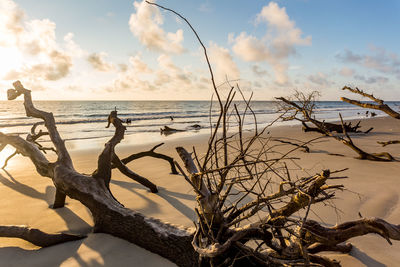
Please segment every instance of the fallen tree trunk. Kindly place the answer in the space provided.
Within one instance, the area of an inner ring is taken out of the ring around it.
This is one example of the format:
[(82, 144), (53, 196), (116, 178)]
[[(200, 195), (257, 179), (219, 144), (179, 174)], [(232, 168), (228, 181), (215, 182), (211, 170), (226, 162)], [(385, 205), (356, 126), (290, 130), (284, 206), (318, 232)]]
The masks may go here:
[[(229, 124), (229, 107), (235, 95), (231, 90), (225, 105), (221, 101), (214, 82), (211, 68), (209, 64), (212, 80), (221, 109), (219, 118), (210, 138), (206, 155), (199, 159), (196, 153), (191, 154), (181, 147), (176, 148), (184, 163), (189, 176), (178, 166), (182, 174), (192, 187), (197, 197), (197, 206), (195, 210), (198, 216), (195, 230), (175, 226), (145, 216), (138, 212), (123, 207), (112, 194), (109, 186), (113, 164), (123, 163), (115, 153), (115, 148), (124, 137), (125, 129), (115, 110), (109, 114), (108, 124), (115, 127), (115, 134), (106, 144), (98, 159), (97, 170), (91, 175), (80, 174), (74, 169), (71, 158), (57, 130), (53, 114), (36, 109), (32, 103), (30, 91), (26, 89), (18, 81), (13, 84), (15, 88), (7, 91), (10, 100), (23, 95), (26, 112), (28, 116), (42, 119), (57, 153), (57, 161), (49, 162), (41, 150), (34, 144), (17, 136), (0, 133), (0, 148), (10, 144), (23, 155), (30, 158), (40, 175), (51, 178), (61, 199), (64, 194), (79, 201), (90, 210), (94, 223), (94, 232), (106, 233), (125, 239), (162, 256), (181, 266), (268, 266), (306, 265), (321, 266), (338, 266), (337, 262), (308, 251), (308, 247), (315, 243), (312, 238), (306, 244), (307, 238), (298, 234), (311, 229), (307, 228), (307, 216), (312, 205), (333, 198), (336, 191), (342, 189), (343, 185), (327, 185), (328, 179), (339, 179), (344, 177), (332, 177), (333, 172), (326, 170), (316, 175), (292, 179), (285, 163), (288, 153), (278, 158), (270, 158), (266, 142), (262, 136), (266, 128), (261, 131), (255, 130), (254, 135), (247, 140), (243, 140), (243, 129), (239, 126), (238, 141), (227, 135)], [(400, 235), (400, 228), (381, 220), (389, 234), (383, 233), (382, 237), (398, 240)], [(323, 244), (327, 250), (337, 250), (341, 245), (331, 246), (331, 243), (322, 241), (331, 236), (329, 231), (321, 231), (318, 242)], [(354, 233), (347, 235), (342, 235), (340, 241), (344, 243), (348, 238), (378, 231), (358, 231), (357, 222), (348, 222), (347, 225), (356, 225)], [(281, 181), (276, 192), (271, 181)], [(176, 12), (153, 3), (148, 3), (176, 13), (187, 22), (187, 20)], [(307, 209), (305, 216), (297, 216), (300, 209)], [(256, 248), (248, 243), (262, 241)], [(259, 152), (253, 146), (257, 141), (260, 145)], [(246, 114), (237, 114), (242, 122)], [(244, 201), (250, 196), (255, 196), (248, 202)], [(250, 223), (245, 224), (249, 218), (255, 219)], [(206, 49), (199, 39), (204, 49), (208, 63)], [(242, 181), (250, 181), (249, 185)]]
[[(296, 93), (297, 101), (290, 100), (283, 97), (277, 97), (276, 99), (280, 101), (286, 105), (281, 107), (281, 111), (288, 112), (293, 112), (293, 114), (286, 117), (285, 116), (285, 120), (296, 120), (302, 123), (304, 132), (318, 132), (322, 134), (326, 135), (326, 131), (340, 133), (344, 133), (344, 130), (348, 132), (363, 133), (368, 133), (374, 128), (372, 127), (365, 131), (359, 130), (360, 126), (360, 121), (354, 126), (351, 122), (347, 123), (338, 124), (322, 121), (317, 120), (313, 114), (314, 103), (313, 96), (306, 97), (301, 93)], [(306, 123), (310, 123), (317, 127), (311, 127)], [(301, 113), (302, 119), (297, 115)]]
[(368, 108), (382, 111), (389, 115), (390, 116), (396, 119), (400, 119), (400, 113), (395, 111), (386, 104), (385, 105), (384, 101), (375, 97), (371, 94), (366, 93), (358, 88), (352, 88), (347, 86), (343, 86), (342, 90), (347, 90), (351, 92), (368, 98), (377, 103), (378, 104), (365, 103), (355, 100), (344, 97), (341, 97), (341, 100), (348, 103), (365, 108)]
[[(42, 119), (57, 152), (57, 161), (49, 162), (43, 153), (35, 144), (15, 135), (0, 133), (0, 146), (11, 145), (23, 155), (31, 159), (40, 175), (51, 178), (56, 188), (56, 204), (65, 202), (65, 196), (78, 200), (90, 210), (94, 224), (93, 232), (107, 233), (125, 239), (166, 258), (180, 266), (211, 265), (259, 265), (278, 266), (292, 264), (318, 263), (326, 266), (336, 263), (328, 258), (316, 255), (312, 251), (306, 252), (298, 247), (299, 242), (292, 242), (294, 228), (293, 219), (297, 224), (306, 218), (300, 220), (291, 215), (311, 205), (334, 197), (334, 190), (342, 188), (341, 185), (326, 185), (327, 180), (331, 178), (329, 171), (293, 182), (279, 175), (284, 180), (279, 187), (279, 191), (268, 195), (265, 191), (260, 192), (255, 200), (244, 205), (239, 205), (241, 199), (252, 192), (249, 188), (241, 190), (243, 196), (235, 203), (226, 205), (233, 185), (243, 186), (242, 180), (234, 177), (228, 180), (229, 172), (244, 168), (254, 180), (254, 187), (269, 188), (262, 184), (269, 179), (261, 179), (259, 171), (250, 169), (253, 164), (265, 164), (267, 170), (271, 168), (270, 161), (273, 165), (285, 158), (271, 159), (263, 152), (253, 159), (243, 159), (251, 156), (251, 146), (256, 140), (263, 141), (259, 137), (263, 130), (244, 144), (241, 138), (239, 153), (231, 162), (224, 156), (216, 158), (227, 162), (216, 168), (206, 165), (199, 170), (190, 155), (184, 148), (177, 148), (190, 175), (188, 179), (198, 197), (198, 208), (195, 209), (198, 215), (197, 231), (168, 224), (125, 208), (111, 193), (109, 186), (113, 164), (118, 164), (114, 148), (124, 137), (125, 128), (114, 110), (110, 113), (109, 121), (115, 128), (114, 136), (108, 141), (98, 159), (98, 169), (91, 175), (79, 174), (74, 168), (69, 154), (56, 128), (55, 122), (52, 114), (36, 109), (32, 103), (30, 91), (24, 88), (20, 83), (15, 82), (14, 95), (23, 95), (26, 112), (29, 116)], [(83, 237), (66, 234), (49, 235), (39, 230), (9, 226), (1, 228), (1, 236), (22, 238), (40, 246), (46, 246), (70, 240), (75, 240)], [(274, 203), (287, 203), (274, 208), (257, 223), (240, 226), (246, 219), (257, 215), (264, 207), (274, 205)], [(249, 240), (262, 240), (267, 248), (273, 249), (274, 253), (268, 253), (254, 249), (246, 244)], [(333, 247), (330, 243), (318, 241), (322, 245), (316, 250), (338, 250), (339, 244)], [(386, 238), (398, 240), (398, 228), (392, 226), (390, 235), (381, 234)], [(230, 150), (221, 149), (218, 145), (211, 145), (209, 154), (222, 152), (231, 154)], [(355, 230), (349, 235), (343, 235), (342, 240), (372, 232)], [(208, 176), (213, 173), (218, 173), (217, 184), (213, 185)], [(222, 139), (213, 139), (216, 144), (220, 143)], [(283, 258), (279, 253), (290, 253)], [(230, 137), (225, 136), (223, 142), (227, 142)], [(391, 225), (381, 220), (386, 226)], [(264, 161), (261, 156), (267, 157)], [(302, 229), (307, 229), (303, 224)]]
[[(123, 139), (125, 128), (113, 112), (110, 116), (110, 123), (114, 125), (116, 129), (115, 134), (106, 145), (98, 160), (98, 171), (91, 175), (85, 175), (77, 172), (74, 168), (69, 154), (57, 130), (53, 115), (35, 108), (32, 102), (30, 91), (24, 88), (20, 82), (15, 82), (12, 94), (15, 98), (20, 95), (24, 95), (24, 103), (27, 115), (32, 117), (39, 118), (43, 120), (57, 152), (57, 161), (50, 163), (42, 152), (32, 143), (17, 136), (0, 133), (0, 143), (11, 145), (17, 149), (22, 155), (30, 158), (40, 175), (51, 178), (58, 192), (79, 201), (89, 209), (92, 215), (94, 223), (94, 232), (107, 233), (125, 239), (166, 258), (181, 266), (192, 266), (197, 264), (197, 257), (191, 245), (193, 234), (193, 229), (186, 229), (163, 223), (156, 219), (146, 217), (140, 213), (124, 208), (112, 195), (109, 189), (109, 184), (111, 176), (111, 164), (114, 147)], [(15, 238), (21, 235), (14, 234)], [(9, 236), (14, 235), (9, 231)]]

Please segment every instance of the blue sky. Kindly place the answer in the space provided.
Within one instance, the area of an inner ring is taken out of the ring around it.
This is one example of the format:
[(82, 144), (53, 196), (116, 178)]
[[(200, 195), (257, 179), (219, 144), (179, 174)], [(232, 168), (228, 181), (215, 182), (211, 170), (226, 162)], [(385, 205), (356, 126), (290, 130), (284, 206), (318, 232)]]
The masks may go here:
[[(34, 90), (37, 99), (130, 99), (134, 100), (173, 99), (210, 99), (212, 91), (205, 62), (198, 43), (187, 26), (170, 13), (162, 11), (139, 1), (78, 0), (0, 0), (1, 25), (0, 30), (0, 86), (7, 89), (16, 78)], [(398, 27), (400, 23), (400, 1), (351, 1), (296, 0), (266, 1), (208, 1), (158, 0), (157, 3), (176, 10), (186, 17), (196, 29), (208, 49), (218, 83), (222, 83), (227, 79), (238, 83), (245, 92), (254, 92), (254, 99), (269, 100), (276, 96), (292, 94), (293, 90), (319, 90), (323, 100), (338, 100), (343, 85), (354, 85), (369, 91), (382, 98), (400, 100), (400, 55)]]

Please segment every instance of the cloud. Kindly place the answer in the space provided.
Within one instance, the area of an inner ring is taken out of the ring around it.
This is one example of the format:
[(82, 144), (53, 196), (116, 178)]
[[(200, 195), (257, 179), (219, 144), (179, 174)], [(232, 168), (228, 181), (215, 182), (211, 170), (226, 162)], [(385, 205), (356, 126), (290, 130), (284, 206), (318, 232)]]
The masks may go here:
[(396, 76), (396, 78), (400, 80), (400, 60), (398, 55), (394, 53), (389, 52), (382, 48), (371, 46), (369, 50), (370, 50), (371, 54), (357, 54), (347, 49), (339, 53), (335, 57), (340, 61), (346, 63), (350, 63), (365, 67), (365, 68), (372, 69), (378, 72), (386, 74), (391, 74)]
[(43, 63), (34, 65), (25, 72), (27, 72), (40, 77), (46, 80), (52, 80), (50, 81), (58, 80), (68, 75), (70, 71), (72, 65), (71, 58), (67, 55), (57, 50), (53, 50), (49, 55), (51, 63), (49, 64)]
[(259, 77), (263, 77), (268, 75), (268, 72), (260, 67), (261, 66), (255, 65), (254, 64), (251, 68), (254, 74)]
[(347, 67), (343, 67), (339, 72), (340, 75), (347, 77), (351, 76), (356, 72), (352, 69)]
[(104, 52), (99, 52), (101, 53), (94, 53), (90, 54), (87, 58), (87, 60), (93, 68), (99, 71), (108, 72), (114, 70), (114, 65), (105, 61), (105, 59), (104, 58), (108, 55)]
[(359, 80), (363, 81), (368, 84), (374, 84), (376, 83), (380, 84), (384, 84), (388, 82), (390, 80), (386, 77), (380, 76), (369, 76), (367, 77), (363, 75), (355, 75), (354, 78)]
[(209, 49), (210, 61), (214, 65), (215, 69), (215, 74), (217, 83), (224, 82), (228, 77), (228, 80), (234, 80), (240, 78), (240, 74), (239, 70), (230, 53), (229, 50), (216, 44), (211, 41)]
[(332, 83), (327, 79), (327, 77), (324, 73), (318, 72), (316, 74), (308, 76), (308, 80), (314, 83), (315, 84), (322, 86), (328, 86)]
[(154, 70), (147, 65), (142, 59), (140, 54), (138, 54), (129, 58), (129, 63), (125, 72), (120, 72), (117, 78), (109, 89), (109, 91), (115, 91), (138, 90), (144, 91), (167, 90), (171, 90), (171, 92), (182, 89), (186, 90), (192, 87), (192, 81), (196, 79), (191, 72), (176, 66), (168, 55), (164, 54), (160, 55), (157, 60), (158, 68)]
[(272, 67), (274, 71), (276, 82), (281, 85), (287, 84), (289, 80), (287, 73), (288, 67), (288, 57), (296, 52), (295, 46), (300, 45), (311, 45), (311, 35), (303, 38), (301, 29), (297, 28), (294, 21), (290, 20), (284, 7), (280, 8), (277, 3), (271, 1), (268, 5), (263, 7), (261, 11), (257, 16), (256, 23), (266, 23), (267, 27), (267, 31), (264, 36), (260, 39), (245, 32), (240, 33), (236, 38), (230, 34), (230, 41), (233, 42), (233, 51), (245, 61), (258, 62), (268, 62)]
[(24, 12), (11, 0), (2, 0), (0, 3), (0, 45), (4, 46), (5, 45), (11, 45), (15, 43), (17, 38), (24, 30), (22, 23), (25, 16)]
[(8, 70), (7, 74), (2, 78), (7, 79), (22, 79), (34, 82), (49, 81), (59, 80), (67, 76), (70, 72), (73, 65), (73, 57), (78, 57), (82, 55), (83, 51), (73, 40), (73, 33), (68, 33), (64, 38), (64, 43), (57, 42), (55, 31), (57, 25), (48, 19), (39, 19), (28, 20), (21, 9), (12, 0), (0, 0), (0, 49), (7, 49), (11, 48), (16, 49), (21, 57), (19, 64)]
[(136, 12), (131, 14), (129, 22), (130, 30), (139, 40), (145, 46), (150, 49), (162, 52), (171, 53), (181, 53), (185, 51), (182, 45), (183, 37), (183, 29), (178, 29), (175, 33), (171, 32), (166, 32), (159, 26), (163, 24), (163, 18), (157, 7), (149, 5), (145, 1), (139, 2), (134, 1), (134, 5)]

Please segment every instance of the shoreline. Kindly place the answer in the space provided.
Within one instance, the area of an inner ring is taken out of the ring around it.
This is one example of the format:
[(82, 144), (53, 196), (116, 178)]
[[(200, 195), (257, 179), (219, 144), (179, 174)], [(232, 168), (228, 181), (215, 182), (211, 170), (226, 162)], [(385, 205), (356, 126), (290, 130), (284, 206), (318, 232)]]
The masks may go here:
[[(105, 234), (90, 234), (92, 222), (87, 209), (77, 201), (67, 198), (67, 207), (57, 210), (48, 208), (54, 198), (54, 187), (50, 179), (44, 178), (35, 173), (34, 167), (28, 160), (18, 156), (10, 161), (7, 172), (0, 171), (0, 193), (2, 197), (0, 204), (0, 225), (23, 224), (50, 232), (67, 232), (89, 234), (89, 238), (58, 245), (53, 247), (40, 249), (22, 240), (7, 238), (0, 238), (0, 266), (78, 266), (97, 265), (117, 266), (129, 262), (145, 266), (174, 266), (172, 263), (133, 244)], [(314, 144), (310, 145), (311, 153), (296, 151), (292, 154), (301, 158), (297, 162), (306, 172), (313, 174), (327, 168), (332, 170), (350, 167), (345, 174), (350, 178), (338, 181), (345, 185), (348, 191), (338, 194), (335, 204), (337, 209), (328, 208), (318, 204), (315, 211), (319, 215), (312, 214), (310, 218), (325, 222), (329, 225), (359, 218), (358, 212), (366, 217), (380, 217), (392, 223), (400, 223), (400, 194), (397, 189), (400, 167), (399, 162), (373, 162), (354, 159), (355, 153), (337, 141), (323, 137)], [(190, 187), (180, 175), (171, 175), (168, 162), (151, 158), (144, 158), (128, 164), (134, 171), (148, 178), (160, 188), (159, 193), (155, 194), (114, 170), (111, 189), (116, 198), (128, 208), (171, 223), (188, 227), (193, 226), (195, 199)], [(369, 235), (350, 240), (355, 246), (350, 255), (332, 253), (328, 254), (341, 261), (344, 266), (381, 266), (385, 265), (393, 266), (400, 261), (399, 249), (400, 243), (395, 241), (391, 247), (380, 237)], [(378, 151), (387, 151), (398, 157), (398, 144), (381, 148), (376, 142), (377, 140), (384, 141), (400, 136), (400, 125), (397, 120), (387, 117), (362, 119), (361, 125), (365, 130), (374, 125), (374, 129), (369, 135), (357, 134), (352, 135), (355, 143), (369, 152)], [(205, 150), (209, 135), (205, 133), (197, 135), (170, 139), (156, 151), (177, 158), (175, 146), (183, 146), (190, 151), (193, 145), (200, 154)], [(96, 141), (96, 145), (89, 149), (72, 149), (71, 154), (76, 170), (85, 173), (91, 173), (96, 167), (98, 155), (105, 145)], [(321, 135), (317, 133), (302, 133), (300, 124), (290, 126), (276, 126), (269, 129), (270, 135), (276, 138), (293, 138), (304, 141)], [(117, 148), (117, 153), (121, 158), (151, 148), (160, 142), (133, 144), (126, 138)], [(343, 157), (328, 155), (328, 153), (341, 153)], [(279, 146), (278, 150), (292, 148), (287, 146)]]

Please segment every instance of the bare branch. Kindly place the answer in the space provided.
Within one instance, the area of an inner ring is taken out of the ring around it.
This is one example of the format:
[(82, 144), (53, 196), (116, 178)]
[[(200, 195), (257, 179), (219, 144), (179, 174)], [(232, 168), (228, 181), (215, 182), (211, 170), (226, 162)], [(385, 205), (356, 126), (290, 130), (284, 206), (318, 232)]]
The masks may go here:
[(345, 102), (365, 108), (375, 109), (376, 110), (380, 110), (384, 112), (390, 116), (396, 119), (400, 119), (400, 113), (395, 111), (386, 104), (385, 105), (384, 101), (375, 97), (371, 94), (366, 93), (356, 87), (357, 88), (353, 88), (346, 86), (341, 90), (347, 90), (353, 93), (358, 94), (364, 97), (366, 97), (379, 104), (363, 103), (362, 102), (355, 100), (349, 99), (345, 97), (341, 97), (341, 100)]

